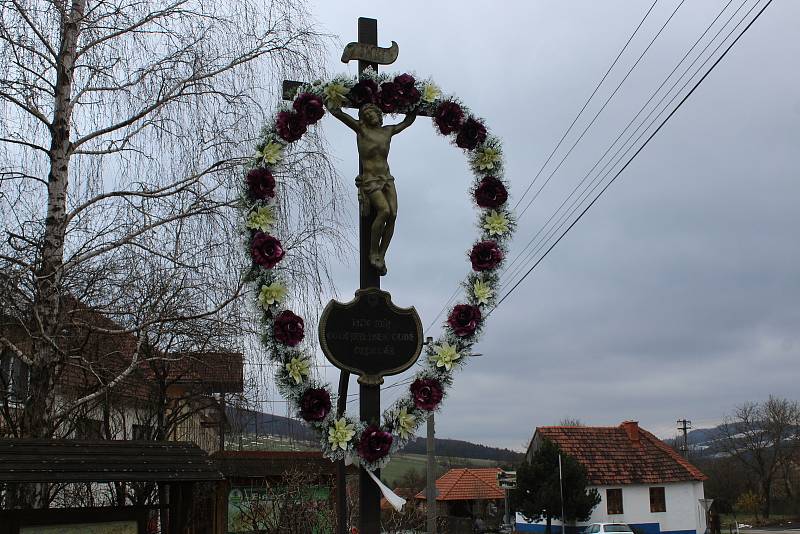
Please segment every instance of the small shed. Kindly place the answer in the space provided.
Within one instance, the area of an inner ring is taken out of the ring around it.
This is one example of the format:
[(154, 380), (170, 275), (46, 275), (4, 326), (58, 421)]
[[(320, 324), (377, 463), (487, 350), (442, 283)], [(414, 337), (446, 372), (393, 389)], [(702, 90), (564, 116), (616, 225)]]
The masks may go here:
[[(450, 470), (435, 481), (438, 495), (436, 499), (444, 515), (453, 518), (468, 518), (473, 521), (478, 520), (488, 525), (492, 525), (499, 522), (503, 514), (504, 499), (505, 495), (498, 483), (497, 476), (501, 469), (497, 468), (459, 468)], [(425, 490), (416, 495), (417, 499), (425, 501)]]
[[(154, 482), (165, 486), (169, 502), (160, 504), (166, 511), (164, 532), (171, 534), (182, 534), (189, 531), (199, 534), (215, 534), (224, 531), (224, 512), (220, 515), (220, 503), (196, 502), (194, 486), (198, 483), (220, 483), (224, 477), (202, 449), (190, 442), (120, 441), (109, 440), (1, 439), (0, 444), (0, 479), (7, 489), (15, 484), (38, 483), (109, 483)], [(145, 534), (152, 507), (127, 507), (61, 508), (38, 510), (0, 510), (0, 534), (18, 534), (27, 527), (49, 525), (71, 533), (77, 525), (85, 532), (102, 532), (112, 528), (100, 526), (113, 524), (118, 531)], [(192, 511), (198, 509), (211, 510), (211, 517), (198, 518)]]

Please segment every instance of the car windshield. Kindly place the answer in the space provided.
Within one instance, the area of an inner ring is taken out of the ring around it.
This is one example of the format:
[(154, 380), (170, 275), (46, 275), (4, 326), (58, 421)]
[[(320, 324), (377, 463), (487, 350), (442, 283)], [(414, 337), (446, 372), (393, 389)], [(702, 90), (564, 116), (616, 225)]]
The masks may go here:
[(624, 524), (610, 524), (604, 526), (604, 532), (631, 532), (630, 527)]

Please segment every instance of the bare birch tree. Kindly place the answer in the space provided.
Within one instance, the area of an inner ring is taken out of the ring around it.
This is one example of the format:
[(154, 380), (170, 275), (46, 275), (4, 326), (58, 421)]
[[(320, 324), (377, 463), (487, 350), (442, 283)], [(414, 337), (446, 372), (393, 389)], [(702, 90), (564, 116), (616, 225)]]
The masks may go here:
[[(246, 315), (241, 299), (239, 235), (234, 211), (243, 164), (273, 103), (281, 77), (306, 78), (318, 74), (325, 38), (315, 28), (302, 0), (204, 0), (0, 0), (0, 216), (3, 222), (0, 250), (0, 304), (3, 310), (0, 346), (30, 367), (30, 383), (16, 434), (43, 438), (59, 433), (62, 423), (141, 366), (146, 348), (167, 329), (182, 334), (186, 350), (192, 350), (198, 326), (219, 333), (208, 346), (226, 344), (235, 351)], [(290, 226), (296, 239), (293, 270), (300, 286), (326, 282), (325, 255), (335, 251), (340, 240), (338, 215), (339, 185), (318, 138), (310, 137), (290, 155), (292, 175), (279, 177), (288, 193), (281, 224)], [(132, 355), (115, 373), (99, 372), (97, 362), (65, 347), (65, 340), (76, 327), (102, 335), (134, 336)], [(58, 380), (68, 365), (96, 374), (98, 388), (78, 398), (58, 402), (55, 393)], [(97, 321), (68, 303), (85, 303), (109, 321)]]

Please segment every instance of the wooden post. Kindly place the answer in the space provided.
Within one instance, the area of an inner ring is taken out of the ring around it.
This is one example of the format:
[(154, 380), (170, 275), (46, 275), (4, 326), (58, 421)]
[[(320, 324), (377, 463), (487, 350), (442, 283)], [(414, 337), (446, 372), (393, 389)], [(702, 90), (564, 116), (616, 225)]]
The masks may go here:
[[(363, 468), (359, 472), (359, 534), (380, 534), (380, 506), (381, 492)], [(360, 288), (364, 289), (372, 287), (380, 289), (380, 276), (369, 260), (370, 240), (370, 230), (375, 214), (371, 213), (365, 216), (360, 214), (359, 226)], [(372, 385), (360, 384), (359, 390), (360, 400), (360, 419), (368, 424), (380, 424), (380, 385)], [(358, 42), (368, 44), (377, 45), (377, 19), (358, 17)], [(359, 77), (370, 66), (377, 72), (379, 65), (359, 60)], [(359, 165), (359, 176), (362, 172), (361, 164)], [(378, 478), (381, 474), (376, 470), (375, 474)]]
[(427, 460), (426, 483), (427, 528), (428, 534), (436, 534), (436, 530), (437, 504), (436, 499), (437, 495), (435, 465), (435, 423), (434, 414), (432, 411), (427, 420), (427, 434), (426, 438)]
[[(379, 534), (381, 522), (381, 492), (362, 467), (358, 476), (358, 522), (359, 534)], [(371, 213), (365, 216), (359, 214), (358, 235), (359, 244), (360, 284), (361, 289), (372, 287), (381, 288), (381, 277), (369, 261), (370, 231), (375, 214)], [(368, 424), (380, 424), (381, 398), (381, 389), (379, 385), (373, 386), (359, 383), (359, 416)], [(358, 17), (358, 43), (378, 45), (378, 20)], [(378, 64), (359, 60), (358, 65), (359, 78), (366, 68), (371, 67), (377, 72)], [(362, 171), (360, 163), (357, 171), (360, 176)], [(376, 471), (375, 476), (380, 477), (380, 471)]]

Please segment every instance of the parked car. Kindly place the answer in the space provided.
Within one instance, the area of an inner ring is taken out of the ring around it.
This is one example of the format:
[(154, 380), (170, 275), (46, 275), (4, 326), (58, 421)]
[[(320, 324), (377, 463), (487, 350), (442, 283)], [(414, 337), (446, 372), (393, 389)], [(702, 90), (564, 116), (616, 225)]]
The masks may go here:
[(584, 529), (584, 534), (601, 534), (605, 533), (624, 534), (633, 534), (631, 527), (623, 523), (593, 523)]

